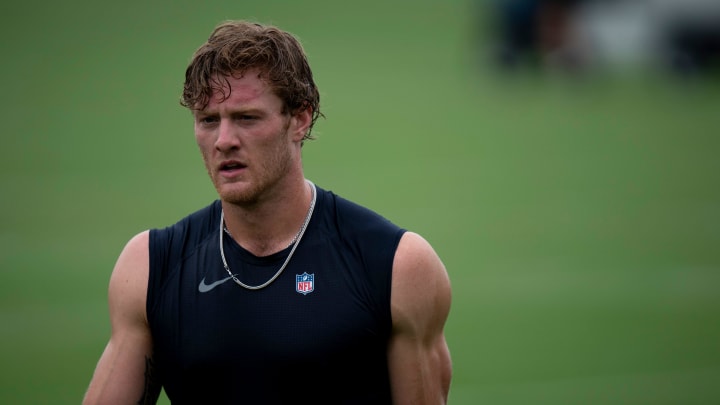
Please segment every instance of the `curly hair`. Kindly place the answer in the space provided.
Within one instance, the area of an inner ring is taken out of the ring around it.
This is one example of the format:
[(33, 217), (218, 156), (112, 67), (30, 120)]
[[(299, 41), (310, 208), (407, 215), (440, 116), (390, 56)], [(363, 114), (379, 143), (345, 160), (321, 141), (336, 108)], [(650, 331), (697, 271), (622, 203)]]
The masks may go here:
[(215, 91), (222, 95), (224, 101), (229, 95), (230, 88), (227, 82), (227, 77), (240, 77), (249, 69), (260, 69), (261, 78), (266, 80), (275, 93), (283, 102), (283, 113), (294, 114), (311, 107), (312, 119), (309, 128), (303, 139), (315, 139), (310, 133), (318, 117), (323, 115), (319, 109), (320, 97), (304, 50), (298, 39), (291, 34), (276, 27), (244, 21), (226, 21), (216, 27), (207, 41), (194, 54), (186, 72), (181, 104), (190, 109), (204, 109)]

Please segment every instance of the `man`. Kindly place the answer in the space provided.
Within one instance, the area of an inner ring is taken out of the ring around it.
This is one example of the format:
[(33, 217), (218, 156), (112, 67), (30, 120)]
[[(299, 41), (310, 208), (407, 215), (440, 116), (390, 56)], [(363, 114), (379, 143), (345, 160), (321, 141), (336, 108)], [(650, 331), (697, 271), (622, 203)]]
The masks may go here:
[(319, 95), (301, 45), (293, 36), (274, 27), (244, 22), (227, 22), (218, 26), (204, 45), (197, 50), (187, 70), (182, 103), (193, 112), (196, 141), (220, 199), (168, 228), (142, 232), (130, 240), (119, 257), (110, 280), (109, 301), (112, 333), (86, 394), (84, 404), (155, 403), (162, 386), (173, 403), (204, 404), (346, 403), (367, 404), (445, 404), (451, 379), (450, 357), (443, 330), (450, 306), (450, 285), (444, 266), (429, 244), (416, 234), (402, 230), (380, 216), (312, 184), (304, 178), (300, 148), (311, 136), (312, 127), (319, 114)]

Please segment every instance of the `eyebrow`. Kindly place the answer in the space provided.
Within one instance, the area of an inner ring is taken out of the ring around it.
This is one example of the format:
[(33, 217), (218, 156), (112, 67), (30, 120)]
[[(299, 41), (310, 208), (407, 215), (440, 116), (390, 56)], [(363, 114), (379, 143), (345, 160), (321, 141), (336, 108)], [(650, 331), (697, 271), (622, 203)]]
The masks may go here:
[[(242, 115), (265, 115), (269, 112), (261, 108), (253, 107), (246, 108), (240, 108), (226, 112), (231, 116)], [(219, 111), (214, 109), (193, 109), (191, 113), (195, 116), (202, 115), (220, 115)]]

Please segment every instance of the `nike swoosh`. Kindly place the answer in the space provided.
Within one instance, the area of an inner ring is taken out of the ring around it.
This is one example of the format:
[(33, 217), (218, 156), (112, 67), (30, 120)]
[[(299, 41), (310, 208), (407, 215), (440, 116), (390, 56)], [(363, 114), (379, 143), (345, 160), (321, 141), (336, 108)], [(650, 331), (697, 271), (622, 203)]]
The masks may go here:
[(198, 291), (202, 293), (208, 292), (219, 285), (224, 283), (233, 278), (229, 276), (225, 278), (214, 282), (210, 284), (205, 284), (205, 278), (202, 279), (198, 287)]

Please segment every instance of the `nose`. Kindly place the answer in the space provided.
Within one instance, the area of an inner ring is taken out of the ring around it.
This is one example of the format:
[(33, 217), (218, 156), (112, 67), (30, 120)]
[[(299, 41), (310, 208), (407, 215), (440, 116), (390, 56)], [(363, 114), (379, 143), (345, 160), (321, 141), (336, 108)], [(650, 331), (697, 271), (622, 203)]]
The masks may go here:
[(215, 143), (215, 148), (219, 151), (224, 152), (240, 148), (240, 139), (236, 130), (233, 126), (231, 120), (221, 119), (217, 131), (218, 131)]

